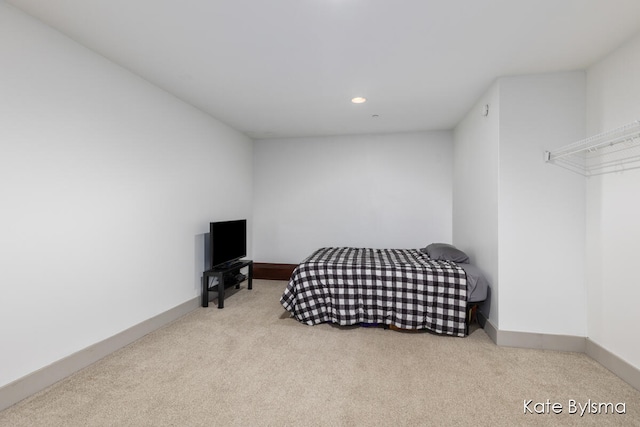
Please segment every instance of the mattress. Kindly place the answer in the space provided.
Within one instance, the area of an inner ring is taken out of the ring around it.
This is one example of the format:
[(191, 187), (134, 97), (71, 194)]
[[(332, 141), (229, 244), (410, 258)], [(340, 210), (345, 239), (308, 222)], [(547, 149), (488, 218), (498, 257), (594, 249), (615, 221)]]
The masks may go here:
[(298, 321), (310, 325), (329, 322), (341, 325), (374, 324), (392, 325), (401, 329), (426, 329), (440, 334), (464, 336), (467, 300), (467, 273), (457, 264), (450, 261), (433, 260), (427, 255), (415, 249), (381, 249), (340, 247), (318, 249), (295, 269), (280, 301), (283, 306)]

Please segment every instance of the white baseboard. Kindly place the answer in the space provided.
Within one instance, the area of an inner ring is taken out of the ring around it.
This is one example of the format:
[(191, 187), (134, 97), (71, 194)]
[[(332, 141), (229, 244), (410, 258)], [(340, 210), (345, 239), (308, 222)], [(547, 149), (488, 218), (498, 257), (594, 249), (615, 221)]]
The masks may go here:
[(587, 338), (586, 341), (586, 349), (585, 353), (590, 357), (598, 362), (636, 389), (640, 391), (640, 370), (621, 358), (619, 357)]
[(484, 330), (494, 343), (499, 346), (564, 351), (584, 353), (599, 363), (636, 389), (640, 391), (640, 370), (624, 360), (585, 337), (509, 331), (501, 331), (487, 319), (485, 323)]
[(201, 298), (197, 297), (171, 309), (104, 340), (79, 351), (38, 370), (0, 388), (0, 411), (48, 387), (74, 373), (94, 363), (108, 355), (190, 312), (200, 306)]
[(500, 346), (509, 347), (514, 347), (560, 351), (585, 353), (586, 349), (586, 338), (576, 336), (535, 333), (524, 332), (504, 331), (499, 330), (497, 334), (497, 339), (496, 344)]

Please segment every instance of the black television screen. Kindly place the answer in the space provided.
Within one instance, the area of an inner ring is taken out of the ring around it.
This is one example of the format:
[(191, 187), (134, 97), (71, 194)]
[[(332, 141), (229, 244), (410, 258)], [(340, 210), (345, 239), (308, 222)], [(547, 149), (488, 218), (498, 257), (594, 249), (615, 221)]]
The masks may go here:
[(246, 219), (241, 220), (223, 221), (210, 223), (211, 261), (212, 267), (218, 267), (232, 262), (246, 256)]

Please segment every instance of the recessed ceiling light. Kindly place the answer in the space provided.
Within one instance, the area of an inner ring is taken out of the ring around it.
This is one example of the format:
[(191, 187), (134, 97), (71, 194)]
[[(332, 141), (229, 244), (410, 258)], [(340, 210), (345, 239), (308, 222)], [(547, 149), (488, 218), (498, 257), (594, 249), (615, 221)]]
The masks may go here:
[(352, 98), (351, 102), (357, 104), (363, 103), (366, 102), (366, 98), (362, 97), (354, 97), (356, 98)]

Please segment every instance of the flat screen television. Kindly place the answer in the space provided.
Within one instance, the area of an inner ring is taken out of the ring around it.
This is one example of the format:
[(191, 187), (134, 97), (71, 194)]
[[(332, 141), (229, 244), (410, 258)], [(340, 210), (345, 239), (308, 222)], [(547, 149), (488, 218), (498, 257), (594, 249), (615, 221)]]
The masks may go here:
[(246, 219), (214, 222), (210, 222), (210, 236), (211, 264), (212, 268), (221, 267), (230, 264), (239, 259), (246, 256)]

